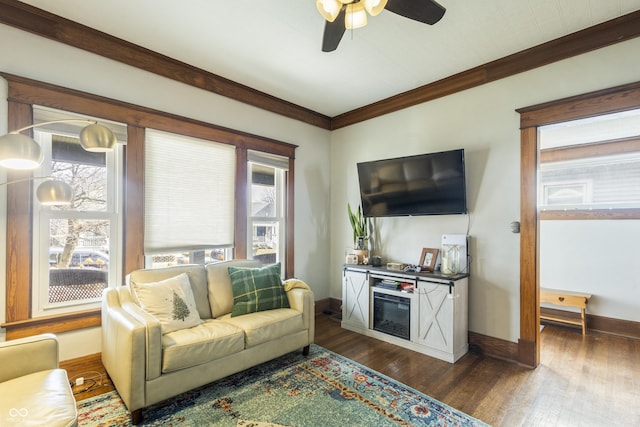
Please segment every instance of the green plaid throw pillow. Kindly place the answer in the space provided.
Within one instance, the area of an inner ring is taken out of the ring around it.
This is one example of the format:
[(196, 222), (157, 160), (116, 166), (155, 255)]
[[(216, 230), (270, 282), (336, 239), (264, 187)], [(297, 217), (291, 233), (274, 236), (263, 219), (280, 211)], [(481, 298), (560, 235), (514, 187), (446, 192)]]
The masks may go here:
[(250, 268), (228, 267), (234, 298), (234, 304), (231, 315), (233, 317), (254, 312), (262, 311), (280, 308), (289, 308), (290, 306), (280, 278), (281, 264), (278, 263), (260, 268)]

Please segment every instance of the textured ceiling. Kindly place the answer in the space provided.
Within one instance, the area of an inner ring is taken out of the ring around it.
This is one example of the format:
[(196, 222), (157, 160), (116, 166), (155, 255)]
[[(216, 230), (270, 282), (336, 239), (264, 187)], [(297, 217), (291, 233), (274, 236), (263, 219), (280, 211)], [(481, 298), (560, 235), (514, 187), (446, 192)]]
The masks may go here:
[(640, 9), (640, 0), (438, 0), (447, 10), (442, 20), (433, 26), (422, 24), (385, 11), (376, 17), (370, 17), (367, 27), (346, 32), (336, 52), (324, 53), (320, 49), (324, 23), (316, 8), (314, 0), (231, 0), (193, 0), (178, 2), (174, 0), (24, 0), (23, 2), (72, 20), (328, 116), (334, 116), (514, 53)]

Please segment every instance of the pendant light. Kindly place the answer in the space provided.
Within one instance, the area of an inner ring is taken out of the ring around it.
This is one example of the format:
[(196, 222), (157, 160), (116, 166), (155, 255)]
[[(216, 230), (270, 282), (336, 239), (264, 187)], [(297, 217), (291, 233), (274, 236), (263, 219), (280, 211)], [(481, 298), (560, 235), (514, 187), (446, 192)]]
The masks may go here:
[(49, 206), (60, 205), (69, 205), (73, 200), (73, 190), (71, 186), (65, 182), (57, 180), (49, 176), (44, 177), (32, 177), (20, 179), (3, 183), (0, 183), (0, 187), (7, 185), (23, 182), (39, 180), (41, 179), (46, 180), (37, 187), (36, 196), (40, 204)]
[(40, 204), (49, 206), (58, 205), (70, 205), (73, 199), (73, 190), (70, 185), (65, 182), (51, 179), (44, 182), (39, 185), (36, 191), (36, 196)]
[(56, 123), (77, 122), (88, 122), (90, 124), (82, 129), (79, 136), (80, 144), (86, 151), (97, 152), (104, 152), (111, 151), (115, 146), (117, 142), (116, 137), (110, 129), (102, 125), (97, 124), (95, 120), (83, 119), (65, 119), (39, 123), (24, 127), (4, 135), (0, 136), (0, 166), (12, 169), (19, 169), (24, 170), (37, 168), (42, 163), (43, 157), (41, 148), (37, 142), (30, 137), (19, 133), (29, 129)]
[(42, 163), (43, 155), (40, 145), (31, 138), (25, 135), (17, 133), (10, 133), (0, 137), (0, 166), (12, 169), (25, 170), (35, 169)]
[(117, 141), (112, 131), (107, 127), (94, 123), (83, 128), (80, 133), (79, 137), (82, 148), (90, 152), (107, 152), (112, 150), (116, 146)]
[[(116, 137), (110, 129), (102, 125), (97, 124), (95, 120), (83, 119), (65, 119), (33, 124), (0, 136), (0, 165), (9, 169), (28, 170), (38, 168), (43, 160), (43, 154), (40, 145), (31, 137), (21, 134), (22, 131), (50, 124), (69, 122), (88, 122), (89, 124), (82, 129), (79, 136), (80, 144), (84, 150), (92, 152), (106, 152), (112, 150), (117, 142)], [(44, 205), (69, 205), (73, 199), (73, 190), (67, 183), (48, 177), (33, 177), (4, 183), (0, 183), (0, 186), (39, 179), (46, 179), (37, 187), (36, 196), (40, 203)]]

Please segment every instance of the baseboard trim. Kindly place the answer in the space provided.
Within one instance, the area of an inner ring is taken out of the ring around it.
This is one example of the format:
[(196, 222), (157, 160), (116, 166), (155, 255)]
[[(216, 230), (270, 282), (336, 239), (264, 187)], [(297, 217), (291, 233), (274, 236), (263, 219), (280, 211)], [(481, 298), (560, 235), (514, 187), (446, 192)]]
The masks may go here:
[(513, 342), (469, 331), (468, 333), (469, 349), (470, 352), (513, 362), (518, 363), (518, 344)]
[[(587, 334), (590, 330), (636, 339), (640, 339), (640, 322), (618, 319), (590, 314), (587, 311)], [(566, 318), (572, 320), (580, 320), (580, 313), (576, 312), (545, 307), (541, 307), (540, 312), (542, 314)], [(580, 329), (581, 327), (568, 324), (544, 320), (540, 323), (559, 325)]]

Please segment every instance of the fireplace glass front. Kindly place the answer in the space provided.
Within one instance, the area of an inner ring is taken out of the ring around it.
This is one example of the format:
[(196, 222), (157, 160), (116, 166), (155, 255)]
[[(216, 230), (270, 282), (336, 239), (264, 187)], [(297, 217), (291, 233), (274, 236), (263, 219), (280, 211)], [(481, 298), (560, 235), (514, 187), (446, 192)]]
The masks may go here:
[(382, 332), (401, 338), (410, 340), (410, 310), (411, 302), (410, 298), (376, 292), (374, 290), (373, 297), (374, 312), (373, 319), (373, 329)]

